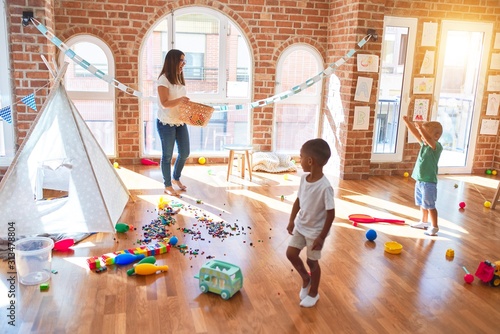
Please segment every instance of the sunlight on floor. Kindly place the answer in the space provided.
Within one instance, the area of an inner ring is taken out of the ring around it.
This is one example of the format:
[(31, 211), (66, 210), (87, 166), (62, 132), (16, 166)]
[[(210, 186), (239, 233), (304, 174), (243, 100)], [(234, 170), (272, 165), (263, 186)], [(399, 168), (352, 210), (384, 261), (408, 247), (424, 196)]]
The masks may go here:
[(121, 167), (116, 169), (115, 169), (123, 182), (128, 189), (129, 190), (163, 189), (164, 187), (163, 183), (148, 177), (132, 171), (125, 168)]
[(83, 241), (71, 246), (72, 249), (81, 248), (91, 248), (96, 246), (93, 242), (87, 241)]
[(470, 176), (467, 175), (463, 176), (443, 176), (443, 178), (463, 182), (470, 183), (470, 184), (482, 186), (490, 188), (495, 189), (498, 187), (499, 182), (500, 181), (495, 179), (477, 176)]
[(90, 271), (89, 266), (87, 262), (88, 257), (65, 257), (64, 260), (84, 269), (87, 271)]
[[(228, 192), (247, 197), (265, 204), (269, 207), (276, 210), (286, 213), (290, 213), (293, 203), (285, 202), (280, 200), (270, 198), (254, 192), (250, 191), (246, 189), (239, 189), (235, 190), (228, 190)], [(290, 198), (293, 197), (293, 202), (297, 196), (295, 192), (294, 196), (290, 196)], [(288, 201), (290, 201), (289, 197), (287, 196)]]
[[(334, 222), (335, 226), (360, 230), (373, 229), (378, 232), (393, 236), (421, 239), (446, 239), (445, 236), (460, 238), (462, 234), (468, 234), (467, 230), (447, 220), (440, 218), (439, 223), (441, 229), (438, 237), (430, 237), (425, 235), (423, 230), (410, 228), (410, 224), (420, 219), (420, 210), (413, 206), (401, 205), (378, 198), (357, 193), (350, 194), (335, 198), (336, 206), (336, 218)], [(226, 166), (192, 166), (184, 170), (184, 175), (212, 187), (226, 187), (228, 192), (255, 200), (265, 204), (272, 209), (289, 214), (297, 195), (297, 189), (286, 195), (286, 200), (282, 201), (280, 195), (273, 198), (259, 194), (248, 189), (248, 187), (273, 186), (299, 187), (300, 175), (296, 173), (287, 174), (253, 173), (253, 182), (234, 175), (230, 176), (229, 182), (226, 181), (227, 173)], [(187, 202), (182, 198), (194, 202), (198, 200), (183, 193), (181, 198), (175, 198), (161, 194), (155, 195), (135, 195), (140, 199), (150, 203), (156, 207), (161, 197), (167, 202), (172, 201), (174, 208), (176, 203), (183, 205), (186, 210), (181, 210), (180, 214), (193, 217), (200, 214), (200, 209), (210, 219), (221, 219), (216, 215), (212, 214), (201, 207)], [(160, 182), (122, 167), (116, 170), (129, 190), (154, 189), (162, 190), (164, 185)], [(366, 214), (373, 217), (405, 220), (406, 225), (399, 225), (387, 223), (376, 223), (360, 224), (356, 227), (350, 222), (348, 216), (356, 213)], [(445, 176), (452, 180), (470, 183), (493, 188), (497, 187), (498, 181), (475, 176)], [(214, 209), (220, 212), (225, 210), (204, 201), (203, 206)], [(350, 190), (341, 188), (336, 190), (351, 192)], [(206, 172), (206, 176), (200, 176)]]

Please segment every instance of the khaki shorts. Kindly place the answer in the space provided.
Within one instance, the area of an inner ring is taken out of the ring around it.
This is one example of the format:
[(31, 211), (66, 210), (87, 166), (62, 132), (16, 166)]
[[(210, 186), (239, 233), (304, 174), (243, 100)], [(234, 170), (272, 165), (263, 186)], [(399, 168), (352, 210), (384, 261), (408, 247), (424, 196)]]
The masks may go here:
[(314, 239), (310, 238), (307, 238), (295, 230), (294, 229), (293, 234), (288, 246), (291, 247), (301, 250), (305, 247), (307, 247), (307, 257), (309, 260), (318, 261), (321, 257), (321, 250), (312, 250)]

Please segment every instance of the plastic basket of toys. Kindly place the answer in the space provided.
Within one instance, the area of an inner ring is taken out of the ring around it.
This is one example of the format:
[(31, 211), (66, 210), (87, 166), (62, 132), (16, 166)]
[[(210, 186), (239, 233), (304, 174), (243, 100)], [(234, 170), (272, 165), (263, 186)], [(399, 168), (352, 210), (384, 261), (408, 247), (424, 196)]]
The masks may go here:
[(213, 107), (198, 103), (190, 101), (182, 104), (179, 107), (180, 114), (180, 118), (184, 123), (195, 126), (206, 126), (210, 120), (214, 109)]

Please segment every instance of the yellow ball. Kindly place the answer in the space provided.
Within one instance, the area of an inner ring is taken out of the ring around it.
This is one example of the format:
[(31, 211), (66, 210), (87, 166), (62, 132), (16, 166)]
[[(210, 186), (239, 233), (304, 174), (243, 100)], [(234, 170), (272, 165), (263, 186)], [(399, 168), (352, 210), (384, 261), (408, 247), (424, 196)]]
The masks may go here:
[(284, 176), (284, 180), (288, 180), (289, 179), (289, 175), (288, 174), (284, 174), (283, 178)]
[(491, 207), (491, 202), (489, 201), (485, 201), (484, 203), (484, 207), (489, 208)]
[(198, 162), (199, 164), (204, 165), (206, 162), (206, 158), (204, 157), (199, 157)]
[(492, 175), (497, 175), (497, 171), (496, 170), (492, 170)]
[(118, 162), (114, 162), (113, 164), (114, 168), (119, 168), (119, 163)]
[(405, 172), (404, 175), (404, 177), (409, 177), (409, 173), (407, 172)]

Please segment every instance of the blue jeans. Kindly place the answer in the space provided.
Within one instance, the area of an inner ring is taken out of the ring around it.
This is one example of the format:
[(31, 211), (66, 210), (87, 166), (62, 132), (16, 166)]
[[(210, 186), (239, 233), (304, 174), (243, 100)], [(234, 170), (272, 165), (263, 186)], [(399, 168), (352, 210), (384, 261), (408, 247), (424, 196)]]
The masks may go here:
[[(188, 131), (187, 125), (177, 126), (165, 125), (157, 119), (157, 128), (159, 136), (161, 140), (162, 151), (161, 164), (160, 163), (165, 187), (169, 187), (172, 186), (171, 179), (179, 180), (186, 161), (189, 156), (190, 152), (189, 132)], [(174, 145), (177, 144), (178, 151), (178, 155), (175, 161), (173, 174), (171, 174), (171, 163), (173, 155)]]

